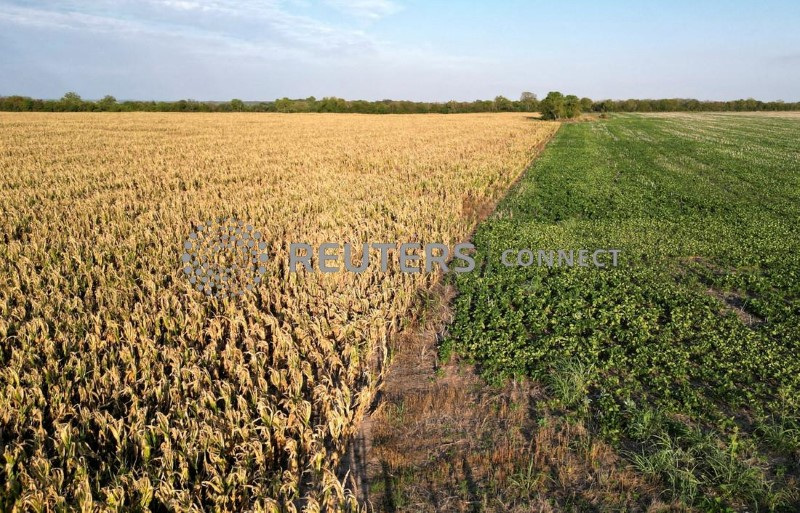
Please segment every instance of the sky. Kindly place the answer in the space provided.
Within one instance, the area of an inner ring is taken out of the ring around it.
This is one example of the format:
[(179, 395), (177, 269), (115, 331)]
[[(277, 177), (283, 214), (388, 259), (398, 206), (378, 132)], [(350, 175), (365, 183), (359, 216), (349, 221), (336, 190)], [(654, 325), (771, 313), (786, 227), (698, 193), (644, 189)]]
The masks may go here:
[(500, 94), (515, 100), (525, 90), (543, 97), (550, 90), (598, 99), (677, 97), (722, 100), (752, 97), (762, 100), (800, 101), (800, 3), (795, 0), (750, 2), (734, 0), (682, 1), (521, 1), (451, 2), (425, 0), (0, 0), (0, 95), (18, 94), (40, 98), (59, 98), (69, 90), (91, 100), (110, 94), (119, 99), (271, 100), (282, 97), (335, 96), (350, 99), (378, 100), (383, 98), (429, 101), (491, 99)]

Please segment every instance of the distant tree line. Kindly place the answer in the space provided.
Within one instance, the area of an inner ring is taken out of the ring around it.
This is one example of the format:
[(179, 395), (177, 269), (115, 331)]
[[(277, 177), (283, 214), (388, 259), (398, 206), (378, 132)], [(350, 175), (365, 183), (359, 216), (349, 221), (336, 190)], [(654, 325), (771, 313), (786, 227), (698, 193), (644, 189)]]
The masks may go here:
[(703, 101), (691, 99), (672, 98), (674, 99), (639, 99), (617, 100), (605, 100), (593, 102), (591, 111), (598, 112), (680, 112), (705, 111), (732, 112), (755, 111), (793, 111), (800, 110), (800, 102), (785, 102), (781, 100), (765, 102), (750, 98), (730, 101)]
[(112, 95), (96, 101), (84, 100), (76, 93), (68, 92), (60, 100), (44, 100), (21, 96), (0, 96), (0, 111), (71, 112), (120, 112), (141, 111), (164, 112), (283, 112), (288, 113), (311, 112), (364, 113), (391, 114), (420, 113), (516, 112), (537, 112), (538, 102), (535, 95), (531, 93), (524, 93), (518, 102), (498, 95), (494, 100), (478, 100), (471, 102), (450, 101), (445, 103), (389, 100), (372, 101), (358, 100), (347, 100), (335, 97), (326, 97), (319, 100), (312, 96), (304, 99), (281, 98), (274, 101), (254, 102), (247, 102), (237, 99), (226, 102), (183, 100), (170, 102), (160, 101), (118, 101)]
[(371, 101), (359, 100), (347, 100), (335, 97), (295, 99), (283, 98), (274, 101), (256, 102), (247, 102), (237, 99), (224, 102), (185, 100), (167, 102), (161, 101), (118, 101), (111, 95), (96, 101), (85, 100), (72, 91), (57, 100), (35, 99), (23, 96), (0, 96), (0, 111), (71, 112), (126, 112), (139, 111), (162, 112), (323, 112), (380, 114), (514, 112), (541, 112), (545, 119), (565, 119), (577, 117), (583, 112), (662, 112), (689, 111), (777, 111), (800, 110), (800, 102), (791, 103), (782, 101), (764, 102), (752, 99), (744, 99), (732, 101), (701, 101), (693, 99), (640, 99), (595, 101), (573, 95), (563, 95), (558, 92), (551, 92), (541, 101), (533, 93), (524, 92), (517, 101), (499, 95), (493, 100), (477, 100), (470, 102), (423, 102), (388, 100)]

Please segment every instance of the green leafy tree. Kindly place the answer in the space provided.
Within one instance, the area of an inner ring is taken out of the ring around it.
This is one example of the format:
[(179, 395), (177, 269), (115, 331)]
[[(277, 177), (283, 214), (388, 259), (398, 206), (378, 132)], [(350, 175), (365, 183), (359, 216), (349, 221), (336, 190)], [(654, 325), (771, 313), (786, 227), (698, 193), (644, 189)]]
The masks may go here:
[(63, 110), (72, 112), (82, 110), (83, 103), (84, 103), (80, 95), (75, 92), (67, 92), (61, 99), (59, 103), (62, 109)]
[(5, 97), (0, 97), (0, 109), (7, 111), (28, 111), (35, 110), (35, 101), (30, 98), (17, 95), (13, 96)]
[(285, 97), (275, 101), (275, 107), (277, 112), (291, 112), (292, 104), (291, 106), (292, 102), (289, 98)]
[(112, 111), (117, 110), (117, 101), (115, 97), (110, 95), (106, 95), (100, 100), (96, 103), (100, 111)]
[(574, 95), (567, 95), (564, 99), (564, 113), (565, 117), (570, 118), (575, 118), (581, 115), (581, 106), (580, 101), (578, 97)]
[(246, 106), (242, 100), (240, 99), (235, 99), (237, 98), (230, 100), (230, 107), (232, 111), (239, 112), (246, 110)]
[(321, 101), (317, 102), (317, 107), (319, 112), (347, 112), (347, 104), (345, 100), (340, 98), (334, 97), (324, 97)]
[(494, 106), (496, 111), (504, 112), (508, 112), (513, 110), (513, 105), (511, 101), (503, 96), (497, 96), (494, 100)]
[(551, 91), (540, 103), (540, 110), (542, 119), (549, 120), (557, 120), (565, 117), (565, 112), (564, 97), (561, 92)]

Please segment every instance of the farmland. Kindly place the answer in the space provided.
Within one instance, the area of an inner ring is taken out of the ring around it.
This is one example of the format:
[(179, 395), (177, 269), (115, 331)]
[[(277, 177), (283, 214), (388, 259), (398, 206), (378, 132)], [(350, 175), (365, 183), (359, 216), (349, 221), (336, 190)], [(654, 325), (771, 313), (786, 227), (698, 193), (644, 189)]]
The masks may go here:
[[(0, 386), (0, 510), (356, 511), (360, 497), (340, 475), (349, 442), (385, 388), (371, 419), (374, 451), (383, 473), (363, 478), (378, 507), (394, 511), (666, 510), (735, 511), (797, 511), (800, 499), (800, 117), (795, 114), (620, 114), (560, 125), (536, 120), (523, 113), (442, 115), (91, 113), (1, 113), (0, 118)], [(208, 297), (185, 274), (184, 244), (206, 221), (239, 219), (256, 228), (269, 256), (261, 283), (241, 297)], [(477, 249), (475, 270), (464, 274), (403, 273), (396, 259), (360, 272), (321, 273), (288, 266), (290, 244), (443, 243), (450, 247), (470, 237)], [(616, 266), (504, 265), (504, 251), (582, 251), (614, 255)], [(406, 378), (386, 378), (390, 366)]]
[[(366, 411), (387, 358), (387, 341), (399, 330), (419, 291), (431, 287), (437, 275), (400, 273), (394, 264), (386, 273), (292, 273), (285, 267), (287, 242), (441, 242), (450, 246), (466, 238), (559, 126), (520, 115), (407, 116), (208, 114), (0, 114), (0, 399), (0, 433), (5, 461), (0, 470), (0, 510), (335, 510), (353, 508), (355, 498), (343, 489), (335, 474), (345, 443)], [(221, 217), (242, 219), (261, 230), (271, 256), (262, 285), (241, 298), (206, 297), (184, 277), (180, 259), (183, 241), (200, 223)]]
[[(543, 384), (548, 392), (538, 407), (558, 412), (572, 424), (584, 426), (624, 457), (630, 467), (660, 487), (662, 497), (707, 511), (797, 511), (800, 502), (800, 214), (800, 119), (795, 115), (758, 116), (669, 114), (640, 116), (618, 115), (591, 123), (565, 124), (532, 168), (474, 234), (480, 271), (456, 277), (455, 320), (441, 351), (446, 358), (454, 354), (476, 363), (483, 378), (498, 384), (512, 378), (528, 378)], [(618, 267), (507, 267), (500, 261), (504, 249), (588, 248), (619, 248), (620, 260)], [(535, 481), (532, 493), (548, 493), (546, 481)]]

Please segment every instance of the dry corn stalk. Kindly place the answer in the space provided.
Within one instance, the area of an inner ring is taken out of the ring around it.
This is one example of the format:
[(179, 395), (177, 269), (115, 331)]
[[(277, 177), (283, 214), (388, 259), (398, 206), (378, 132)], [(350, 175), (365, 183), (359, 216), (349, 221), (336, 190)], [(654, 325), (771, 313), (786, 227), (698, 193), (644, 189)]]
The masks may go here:
[[(177, 510), (335, 511), (358, 507), (333, 474), (347, 441), (370, 402), (379, 368), (372, 363), (404, 318), (417, 291), (434, 283), (434, 275), (400, 273), (394, 264), (385, 274), (372, 267), (363, 274), (290, 273), (285, 265), (288, 242), (443, 242), (451, 246), (469, 234), (482, 207), (495, 202), (557, 125), (533, 122), (518, 114), (448, 116), (92, 114), (61, 115), (0, 113), (0, 337), (0, 433), (5, 461), (0, 470), (0, 503), (3, 510), (81, 509), (86, 511), (167, 508)], [(211, 300), (193, 290), (180, 271), (180, 247), (193, 223), (220, 216), (244, 219), (261, 229), (272, 253), (264, 285), (242, 300)]]

